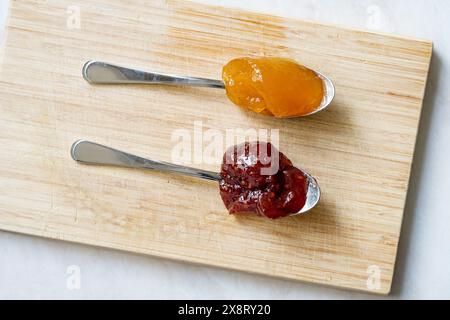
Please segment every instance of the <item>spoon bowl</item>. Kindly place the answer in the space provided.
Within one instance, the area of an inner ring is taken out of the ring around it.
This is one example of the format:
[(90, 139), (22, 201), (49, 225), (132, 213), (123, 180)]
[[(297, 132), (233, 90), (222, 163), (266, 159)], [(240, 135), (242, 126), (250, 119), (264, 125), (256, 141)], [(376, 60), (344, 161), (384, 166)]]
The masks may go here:
[(316, 73), (321, 79), (323, 83), (324, 87), (324, 96), (320, 105), (317, 109), (312, 112), (308, 114), (303, 116), (309, 116), (317, 113), (322, 111), (327, 108), (331, 104), (334, 99), (335, 95), (335, 87), (331, 79), (321, 73), (315, 71)]
[(294, 214), (290, 216), (304, 215), (309, 212), (314, 208), (317, 206), (321, 197), (321, 191), (318, 183), (316, 179), (308, 173), (303, 170), (301, 170), (303, 174), (307, 177), (308, 189), (306, 198), (306, 202), (304, 206), (298, 213)]

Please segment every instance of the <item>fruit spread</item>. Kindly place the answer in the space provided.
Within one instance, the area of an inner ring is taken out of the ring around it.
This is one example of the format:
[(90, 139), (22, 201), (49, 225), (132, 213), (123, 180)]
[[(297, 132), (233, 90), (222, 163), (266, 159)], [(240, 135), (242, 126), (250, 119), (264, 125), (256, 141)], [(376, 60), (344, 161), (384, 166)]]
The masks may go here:
[(325, 90), (322, 79), (313, 71), (305, 67), (298, 64), (293, 60), (282, 58), (240, 58), (230, 61), (223, 69), (222, 76), (229, 99), (238, 106), (249, 109), (257, 113), (273, 116), (279, 118), (284, 118), (308, 115), (312, 113), (319, 108), (323, 99)]
[(232, 147), (225, 153), (221, 167), (220, 194), (225, 205), (231, 214), (255, 212), (259, 215), (274, 219), (297, 213), (305, 206), (308, 182), (302, 171), (292, 165), (290, 160), (270, 143), (262, 142), (247, 143)]

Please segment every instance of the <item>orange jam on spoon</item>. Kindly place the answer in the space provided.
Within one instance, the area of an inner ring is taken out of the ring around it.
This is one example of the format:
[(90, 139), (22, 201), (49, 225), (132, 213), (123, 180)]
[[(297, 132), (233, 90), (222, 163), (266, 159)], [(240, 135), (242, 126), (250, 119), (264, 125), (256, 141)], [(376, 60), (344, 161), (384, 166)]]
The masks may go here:
[(255, 112), (280, 118), (294, 117), (307, 115), (318, 109), (324, 97), (324, 87), (322, 79), (312, 70), (298, 64), (293, 60), (282, 58), (239, 58), (231, 61), (224, 67), (222, 75), (228, 97), (232, 102), (241, 107), (247, 108)]

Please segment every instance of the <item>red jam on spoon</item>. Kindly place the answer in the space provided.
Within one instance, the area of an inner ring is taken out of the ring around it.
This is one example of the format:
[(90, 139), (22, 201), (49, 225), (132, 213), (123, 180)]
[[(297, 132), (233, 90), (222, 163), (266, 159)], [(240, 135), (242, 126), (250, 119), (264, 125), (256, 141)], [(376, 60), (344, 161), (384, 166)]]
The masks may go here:
[(288, 216), (299, 212), (305, 206), (307, 191), (307, 179), (301, 170), (293, 166), (290, 160), (270, 143), (262, 142), (249, 142), (232, 147), (225, 153), (221, 169), (220, 192), (223, 202), (231, 214), (254, 212), (259, 215), (274, 219)]

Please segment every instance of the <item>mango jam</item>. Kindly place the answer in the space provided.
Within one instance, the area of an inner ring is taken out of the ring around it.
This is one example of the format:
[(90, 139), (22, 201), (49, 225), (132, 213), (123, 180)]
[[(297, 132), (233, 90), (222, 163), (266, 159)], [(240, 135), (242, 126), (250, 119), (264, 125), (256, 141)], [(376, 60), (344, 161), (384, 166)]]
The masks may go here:
[(320, 105), (324, 96), (324, 87), (322, 79), (313, 71), (305, 67), (298, 64), (293, 60), (282, 58), (239, 58), (231, 61), (224, 67), (222, 75), (228, 97), (235, 104), (241, 107), (249, 109), (257, 113), (273, 116), (279, 118), (284, 118), (308, 115), (316, 110)]

